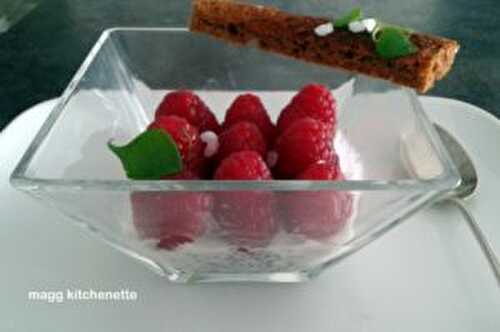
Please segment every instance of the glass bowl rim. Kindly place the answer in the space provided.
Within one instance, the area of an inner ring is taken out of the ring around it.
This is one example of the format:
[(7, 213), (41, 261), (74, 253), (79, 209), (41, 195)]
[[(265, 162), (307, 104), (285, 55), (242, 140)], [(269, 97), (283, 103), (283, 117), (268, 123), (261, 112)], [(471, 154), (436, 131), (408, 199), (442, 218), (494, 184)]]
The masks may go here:
[(102, 47), (111, 36), (119, 32), (153, 32), (176, 33), (190, 33), (187, 27), (115, 27), (103, 31), (101, 35), (84, 60), (48, 117), (45, 121), (20, 160), (11, 175), (10, 180), (15, 187), (25, 190), (46, 190), (50, 191), (65, 190), (99, 190), (122, 191), (242, 191), (246, 190), (259, 191), (300, 191), (315, 190), (359, 191), (388, 190), (413, 191), (417, 190), (447, 192), (460, 184), (460, 176), (446, 149), (420, 103), (416, 101), (418, 97), (414, 90), (402, 87), (411, 97), (415, 113), (432, 145), (443, 167), (443, 172), (438, 176), (431, 179), (368, 180), (318, 181), (288, 180), (254, 181), (184, 180), (133, 180), (121, 179), (115, 180), (97, 179), (64, 179), (43, 178), (28, 176), (26, 171), (38, 149), (46, 138), (72, 96), (82, 78), (98, 54)]

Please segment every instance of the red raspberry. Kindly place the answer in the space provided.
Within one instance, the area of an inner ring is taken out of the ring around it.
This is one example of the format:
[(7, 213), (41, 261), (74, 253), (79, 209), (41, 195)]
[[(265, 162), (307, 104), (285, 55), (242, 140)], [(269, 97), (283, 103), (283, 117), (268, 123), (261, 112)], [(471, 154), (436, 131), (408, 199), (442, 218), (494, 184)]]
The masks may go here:
[(240, 122), (235, 124), (228, 129), (224, 130), (219, 137), (219, 144), (218, 159), (222, 160), (235, 152), (244, 151), (254, 151), (259, 153), (263, 158), (266, 154), (267, 148), (266, 142), (259, 129), (255, 124), (248, 122)]
[(205, 144), (201, 141), (199, 133), (196, 127), (190, 125), (188, 121), (178, 116), (163, 116), (156, 119), (149, 127), (149, 129), (161, 129), (170, 134), (176, 144), (182, 159), (184, 168), (200, 175), (204, 170), (205, 166), (204, 149)]
[[(303, 235), (309, 238), (319, 240), (329, 238), (337, 234), (342, 230), (352, 213), (352, 197), (351, 192), (327, 190), (325, 191), (304, 191), (292, 193), (283, 193), (280, 198), (280, 205), (283, 212), (286, 216), (286, 227), (289, 232)], [(342, 180), (343, 176), (339, 168), (338, 164), (320, 162), (310, 166), (296, 178), (300, 180)]]
[[(215, 197), (214, 215), (218, 226), (220, 227), (221, 235), (231, 243), (241, 246), (257, 247), (267, 245), (272, 239), (278, 230), (278, 224), (274, 216), (275, 199), (272, 192), (264, 191), (230, 191), (226, 192), (218, 192)], [(235, 153), (223, 160), (215, 175), (215, 180), (271, 180), (271, 174), (264, 161), (259, 154), (253, 151), (244, 151)]]
[(155, 118), (158, 118), (164, 116), (175, 115), (184, 118), (192, 125), (197, 127), (201, 133), (205, 131), (212, 131), (218, 133), (222, 130), (214, 114), (209, 109), (205, 103), (195, 94), (191, 91), (187, 90), (179, 90), (167, 94), (159, 106), (156, 111)]
[(295, 179), (304, 180), (336, 180), (342, 176), (340, 168), (338, 163), (336, 159), (335, 163), (331, 163), (322, 161), (317, 162), (309, 166), (301, 173)]
[(240, 151), (232, 154), (222, 161), (215, 173), (214, 180), (272, 180), (271, 174), (266, 164), (262, 158), (261, 155), (254, 151)]
[(278, 132), (283, 133), (298, 119), (309, 117), (322, 122), (326, 125), (330, 134), (330, 138), (333, 138), (336, 124), (336, 101), (328, 88), (319, 84), (311, 84), (304, 87), (292, 100), (281, 113), (278, 122)]
[(192, 242), (203, 235), (207, 227), (207, 221), (210, 215), (212, 204), (212, 200), (211, 196), (205, 193), (183, 192), (133, 192), (131, 198), (134, 224), (137, 231), (142, 238), (158, 240), (157, 247), (171, 250), (184, 243)]
[(259, 97), (252, 94), (245, 94), (237, 97), (233, 102), (226, 114), (223, 128), (227, 130), (236, 123), (244, 121), (254, 123), (259, 129), (265, 138), (268, 145), (271, 145), (274, 141), (276, 129)]
[(276, 141), (276, 151), (278, 155), (278, 160), (275, 168), (280, 177), (285, 178), (293, 178), (312, 164), (319, 161), (329, 161), (334, 162), (336, 157), (332, 150), (328, 131), (326, 127), (322, 122), (309, 118), (304, 118), (298, 120), (289, 127)]

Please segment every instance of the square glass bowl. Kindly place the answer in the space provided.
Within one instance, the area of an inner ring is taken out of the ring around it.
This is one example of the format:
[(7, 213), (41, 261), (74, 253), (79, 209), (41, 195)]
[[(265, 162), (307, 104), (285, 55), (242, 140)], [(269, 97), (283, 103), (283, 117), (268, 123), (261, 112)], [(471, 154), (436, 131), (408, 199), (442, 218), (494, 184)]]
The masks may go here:
[[(51, 205), (126, 254), (145, 263), (174, 282), (242, 281), (293, 282), (306, 280), (370, 242), (425, 205), (436, 200), (460, 183), (456, 170), (413, 91), (382, 81), (338, 71), (270, 54), (253, 48), (237, 47), (179, 28), (117, 28), (103, 33), (24, 155), (10, 178), (14, 186)], [(119, 162), (107, 147), (108, 141), (127, 142), (143, 130), (154, 117), (155, 108), (168, 90), (189, 89), (197, 92), (222, 122), (227, 107), (238, 94), (250, 91), (260, 96), (274, 121), (296, 91), (312, 81), (331, 87), (338, 104), (338, 130), (334, 142), (345, 177), (344, 181), (303, 181), (281, 180), (259, 182), (198, 180), (133, 181), (126, 178)]]

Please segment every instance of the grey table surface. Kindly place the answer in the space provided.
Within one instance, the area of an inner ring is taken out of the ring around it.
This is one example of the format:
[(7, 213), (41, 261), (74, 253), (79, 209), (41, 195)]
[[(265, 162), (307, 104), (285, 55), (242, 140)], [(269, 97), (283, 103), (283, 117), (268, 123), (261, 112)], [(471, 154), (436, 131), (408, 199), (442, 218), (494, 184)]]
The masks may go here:
[[(26, 108), (38, 102), (60, 95), (102, 31), (114, 26), (185, 26), (190, 13), (190, 0), (40, 0), (37, 8), (6, 33), (0, 35), (0, 129)], [(355, 6), (361, 6), (366, 13), (392, 23), (408, 26), (416, 30), (444, 36), (458, 40), (462, 46), (453, 71), (429, 93), (434, 95), (458, 99), (475, 104), (500, 118), (500, 94), (498, 90), (500, 83), (500, 34), (497, 25), (500, 20), (500, 2), (493, 0), (426, 0), (410, 1), (388, 0), (379, 1), (327, 0), (290, 1), (286, 0), (255, 0), (264, 4), (271, 4), (290, 11), (307, 14), (334, 16)]]

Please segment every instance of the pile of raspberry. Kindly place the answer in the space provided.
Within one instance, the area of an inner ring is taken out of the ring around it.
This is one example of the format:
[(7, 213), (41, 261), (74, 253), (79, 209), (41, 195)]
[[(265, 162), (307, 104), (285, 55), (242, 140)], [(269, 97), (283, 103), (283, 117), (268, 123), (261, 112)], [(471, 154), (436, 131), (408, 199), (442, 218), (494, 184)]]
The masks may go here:
[[(276, 179), (319, 180), (339, 180), (343, 178), (333, 144), (336, 127), (336, 101), (328, 88), (318, 84), (310, 84), (301, 89), (281, 112), (276, 125), (272, 123), (268, 113), (260, 98), (252, 94), (244, 94), (237, 97), (227, 111), (222, 126), (199, 96), (190, 91), (184, 90), (172, 92), (166, 95), (156, 111), (154, 120), (149, 128), (161, 129), (168, 133), (176, 143), (183, 162), (183, 172), (164, 179), (198, 179), (263, 181)], [(213, 215), (218, 232), (227, 240), (244, 248), (267, 245), (280, 229), (314, 239), (326, 238), (339, 231), (351, 209), (351, 196), (325, 191), (276, 194), (272, 192), (262, 191), (226, 192), (222, 191), (211, 195), (204, 193), (135, 193), (132, 198), (136, 225), (143, 236), (160, 239), (158, 247), (172, 249), (186, 242), (191, 242), (206, 232), (208, 216)], [(159, 196), (150, 200), (151, 195)]]

